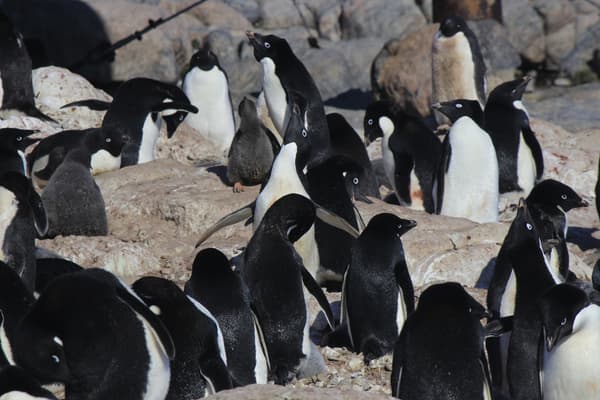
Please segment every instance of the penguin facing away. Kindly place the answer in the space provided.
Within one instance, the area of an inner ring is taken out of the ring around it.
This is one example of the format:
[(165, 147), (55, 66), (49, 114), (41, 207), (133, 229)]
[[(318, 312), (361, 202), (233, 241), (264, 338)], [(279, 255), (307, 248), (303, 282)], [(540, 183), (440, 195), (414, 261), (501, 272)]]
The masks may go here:
[(600, 306), (591, 302), (583, 291), (570, 285), (560, 284), (548, 290), (539, 301), (539, 307), (542, 318), (543, 338), (541, 342), (543, 358), (542, 371), (542, 399), (555, 400), (571, 398), (585, 400), (597, 399), (600, 395), (600, 389), (597, 384), (600, 371), (597, 361), (600, 351)]
[(523, 191), (526, 197), (536, 183), (542, 176), (544, 167), (542, 149), (530, 126), (528, 114), (521, 101), (522, 96), (531, 77), (526, 76), (522, 78), (500, 84), (491, 91), (484, 110), (485, 129), (489, 134), (495, 146), (498, 159), (500, 181), (500, 193), (512, 191)]
[[(477, 100), (482, 108), (486, 102), (485, 96), (486, 92), (486, 66), (476, 36), (461, 17), (455, 16), (446, 18), (440, 25), (439, 31), (435, 34), (432, 44), (432, 78), (433, 88), (432, 99), (433, 103), (449, 101), (460, 99)], [(440, 120), (437, 114), (436, 119)]]
[(483, 356), (483, 342), (485, 333), (480, 321), (485, 315), (485, 309), (456, 282), (431, 285), (421, 294), (418, 305), (414, 313), (408, 316), (394, 349), (391, 380), (392, 396), (406, 400), (437, 400), (470, 399), (491, 400), (489, 381)]
[(170, 335), (162, 323), (132, 291), (106, 270), (89, 269), (56, 278), (46, 289), (20, 323), (18, 337), (15, 344), (15, 353), (17, 362), (43, 383), (56, 382), (65, 383), (66, 398), (95, 400), (113, 398), (155, 400), (166, 398), (170, 376), (169, 361), (174, 357), (175, 351)]
[(239, 104), (238, 112), (240, 116), (240, 126), (234, 137), (229, 150), (227, 170), (227, 176), (229, 181), (234, 184), (234, 192), (243, 191), (244, 185), (251, 185), (262, 184), (268, 175), (274, 158), (280, 147), (273, 133), (268, 130), (259, 120), (254, 102), (246, 96)]
[(24, 152), (27, 147), (39, 140), (30, 138), (29, 136), (37, 131), (9, 128), (0, 129), (0, 174), (7, 171), (14, 171), (19, 172), (28, 177), (28, 171), (26, 158)]
[(19, 172), (10, 171), (0, 175), (0, 261), (3, 261), (16, 271), (30, 291), (33, 292), (36, 272), (35, 249), (35, 236), (43, 237), (48, 231), (48, 221), (42, 200), (35, 191), (29, 179)]
[(71, 261), (60, 258), (36, 258), (35, 293), (40, 294), (48, 285), (51, 281), (60, 276), (66, 274), (80, 271), (84, 268)]
[(242, 261), (241, 274), (249, 289), (253, 306), (264, 335), (270, 361), (269, 377), (277, 384), (286, 384), (295, 377), (305, 377), (323, 372), (325, 366), (321, 354), (309, 339), (309, 319), (304, 287), (316, 298), (325, 313), (329, 326), (333, 330), (333, 317), (327, 299), (303, 264), (293, 245), (313, 225), (315, 217), (315, 207), (311, 201), (302, 195), (292, 193), (281, 198), (269, 208), (246, 248)]
[(31, 376), (24, 370), (20, 367), (16, 366), (11, 366), (0, 369), (0, 400), (56, 400), (56, 397), (49, 391), (43, 388), (37, 380)]
[(436, 104), (432, 107), (445, 115), (453, 122), (448, 134), (444, 140), (441, 160), (436, 181), (436, 209), (439, 214), (457, 217), (467, 218), (480, 223), (497, 221), (499, 196), (498, 185), (498, 165), (494, 146), (490, 137), (486, 131), (481, 128), (478, 120), (481, 114), (479, 104), (473, 100), (457, 100)]
[(202, 397), (206, 394), (213, 394), (218, 391), (232, 388), (231, 377), (227, 368), (227, 359), (221, 330), (213, 315), (199, 303), (185, 295), (181, 289), (174, 283), (163, 278), (153, 277), (143, 277), (135, 282), (131, 287), (135, 292), (162, 321), (172, 337), (177, 352), (170, 364), (171, 376), (168, 393), (166, 399), (175, 400)]
[(194, 106), (199, 110), (186, 116), (185, 123), (191, 127), (204, 137), (217, 146), (219, 150), (226, 154), (236, 133), (234, 115), (229, 90), (227, 74), (220, 65), (217, 56), (207, 48), (198, 50), (191, 58), (189, 68), (183, 79), (182, 89)]
[[(204, 306), (213, 314), (222, 330), (227, 357), (227, 366), (230, 371), (235, 384), (241, 386), (256, 383), (263, 384), (267, 383), (268, 365), (268, 358), (261, 329), (252, 310), (250, 294), (246, 285), (240, 276), (239, 271), (232, 270), (229, 261), (225, 255), (216, 249), (209, 248), (201, 251), (195, 257), (192, 269), (192, 275), (185, 285), (185, 293), (196, 300)], [(224, 298), (223, 293), (228, 293)]]
[(414, 310), (414, 290), (408, 270), (400, 236), (416, 226), (416, 222), (399, 218), (393, 214), (383, 213), (373, 217), (352, 247), (352, 257), (344, 277), (340, 326), (335, 331), (324, 338), (323, 345), (345, 345), (355, 351), (362, 353), (366, 364), (373, 360), (393, 351), (394, 346), (406, 319)]
[(101, 192), (90, 172), (91, 155), (89, 150), (84, 145), (70, 151), (65, 159), (56, 170), (52, 176), (47, 186), (42, 193), (41, 197), (48, 216), (49, 227), (47, 237), (52, 238), (58, 235), (104, 236), (108, 234), (108, 225), (104, 200)]

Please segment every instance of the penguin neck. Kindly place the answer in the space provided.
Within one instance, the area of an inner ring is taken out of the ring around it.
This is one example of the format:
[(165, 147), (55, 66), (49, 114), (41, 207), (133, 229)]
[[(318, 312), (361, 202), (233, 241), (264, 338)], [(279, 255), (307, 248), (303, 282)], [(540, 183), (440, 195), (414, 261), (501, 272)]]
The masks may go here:
[(378, 123), (382, 131), (383, 135), (383, 140), (387, 142), (391, 136), (395, 131), (396, 130), (394, 121), (388, 116), (382, 116), (381, 118), (380, 116)]

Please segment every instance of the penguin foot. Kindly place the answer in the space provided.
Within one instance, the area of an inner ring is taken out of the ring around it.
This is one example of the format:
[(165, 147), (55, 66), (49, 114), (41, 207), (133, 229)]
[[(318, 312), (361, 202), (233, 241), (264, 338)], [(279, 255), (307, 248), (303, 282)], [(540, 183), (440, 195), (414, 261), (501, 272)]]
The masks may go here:
[(244, 187), (241, 182), (235, 182), (233, 188), (233, 192), (236, 193), (244, 192)]

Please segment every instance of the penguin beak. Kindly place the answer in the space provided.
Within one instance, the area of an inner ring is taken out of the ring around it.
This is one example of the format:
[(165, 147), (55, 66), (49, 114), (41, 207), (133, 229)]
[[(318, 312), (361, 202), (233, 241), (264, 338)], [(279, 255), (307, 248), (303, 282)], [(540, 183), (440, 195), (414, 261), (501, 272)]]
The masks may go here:
[(368, 147), (371, 143), (371, 141), (369, 137), (365, 136), (364, 141), (365, 147)]
[(252, 31), (246, 31), (246, 35), (248, 38), (253, 47), (257, 47), (258, 45), (262, 46), (263, 44), (262, 35), (259, 34)]
[(546, 338), (546, 348), (548, 352), (551, 352), (555, 344), (555, 340), (553, 336), (551, 335), (547, 335)]
[(589, 205), (589, 204), (586, 200), (582, 199), (581, 200), (578, 206), (581, 207), (588, 207)]

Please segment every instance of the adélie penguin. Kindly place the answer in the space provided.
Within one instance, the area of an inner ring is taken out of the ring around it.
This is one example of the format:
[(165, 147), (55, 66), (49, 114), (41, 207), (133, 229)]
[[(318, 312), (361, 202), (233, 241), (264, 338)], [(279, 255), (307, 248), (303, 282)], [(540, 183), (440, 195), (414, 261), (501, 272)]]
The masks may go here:
[(494, 144), (498, 160), (499, 172), (499, 185), (500, 193), (512, 191), (523, 191), (526, 197), (537, 181), (542, 177), (544, 166), (542, 149), (530, 125), (528, 113), (521, 100), (523, 94), (531, 77), (526, 76), (522, 78), (500, 84), (490, 92), (484, 111), (484, 128), (489, 134)]
[(575, 399), (586, 400), (591, 400), (600, 398), (600, 388), (597, 383), (600, 378), (600, 366), (597, 361), (600, 354), (600, 306), (590, 302), (584, 291), (567, 284), (560, 284), (548, 290), (540, 299), (538, 303), (542, 319), (543, 333), (543, 339), (540, 344), (543, 357), (540, 374), (543, 378), (541, 380), (542, 396), (544, 400)]
[(402, 219), (392, 214), (382, 213), (373, 217), (352, 247), (350, 263), (345, 273), (343, 284), (340, 327), (323, 338), (322, 344), (330, 346), (345, 346), (356, 352), (362, 353), (366, 364), (392, 351), (406, 318), (414, 311), (414, 290), (405, 259), (401, 236), (417, 225), (415, 221)]
[(403, 400), (452, 400), (457, 399), (488, 400), (492, 399), (483, 348), (483, 342), (486, 332), (479, 321), (486, 315), (485, 309), (455, 281), (430, 286), (421, 294), (418, 305), (414, 313), (408, 316), (394, 349), (391, 379), (392, 395)]
[(267, 211), (244, 251), (241, 269), (241, 276), (248, 286), (252, 304), (263, 333), (270, 361), (269, 377), (277, 384), (286, 384), (295, 377), (308, 377), (322, 372), (326, 369), (322, 356), (309, 337), (309, 318), (307, 300), (304, 288), (314, 296), (325, 313), (330, 329), (333, 329), (333, 316), (325, 295), (304, 266), (293, 244), (313, 226), (316, 213), (314, 204), (307, 198), (301, 195), (293, 193), (281, 197)]
[(188, 69), (183, 79), (182, 89), (194, 106), (198, 109), (197, 113), (188, 114), (184, 122), (217, 146), (220, 151), (226, 153), (230, 147), (235, 133), (235, 122), (229, 88), (227, 74), (221, 66), (215, 53), (207, 48), (201, 48), (191, 58)]
[(487, 132), (481, 128), (481, 109), (477, 101), (460, 99), (436, 104), (432, 107), (448, 117), (452, 123), (450, 130), (444, 140), (441, 159), (436, 181), (436, 194), (435, 201), (437, 213), (449, 216), (467, 218), (480, 223), (497, 221), (499, 196), (498, 185), (498, 164), (493, 143)]
[(230, 374), (227, 368), (227, 359), (224, 346), (223, 335), (218, 323), (210, 311), (192, 298), (186, 296), (176, 284), (166, 279), (158, 277), (144, 277), (137, 280), (131, 287), (135, 292), (162, 321), (172, 337), (176, 350), (175, 358), (170, 362), (171, 376), (167, 400), (183, 400), (191, 398), (200, 398), (208, 394), (213, 394), (218, 391), (232, 388), (232, 382)]
[(239, 104), (238, 113), (240, 117), (240, 125), (231, 143), (228, 156), (227, 173), (228, 180), (234, 185), (234, 192), (240, 192), (244, 190), (244, 186), (262, 184), (268, 175), (275, 156), (279, 152), (280, 145), (272, 132), (263, 125), (258, 117), (255, 104), (250, 98), (246, 97)]
[(233, 270), (227, 257), (217, 249), (207, 248), (199, 252), (195, 257), (192, 268), (192, 275), (185, 285), (185, 293), (196, 300), (209, 310), (218, 322), (222, 330), (227, 358), (227, 366), (231, 373), (235, 385), (242, 386), (255, 383), (263, 384), (267, 383), (268, 365), (268, 357), (261, 328), (253, 312), (249, 291), (238, 270)]
[(441, 145), (439, 140), (425, 124), (420, 116), (407, 111), (395, 110), (390, 102), (378, 101), (368, 105), (364, 118), (365, 142), (367, 146), (378, 137), (382, 137), (381, 145), (384, 170), (400, 204), (434, 213), (433, 188), (434, 179), (441, 153)]

